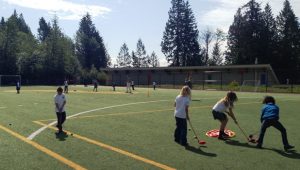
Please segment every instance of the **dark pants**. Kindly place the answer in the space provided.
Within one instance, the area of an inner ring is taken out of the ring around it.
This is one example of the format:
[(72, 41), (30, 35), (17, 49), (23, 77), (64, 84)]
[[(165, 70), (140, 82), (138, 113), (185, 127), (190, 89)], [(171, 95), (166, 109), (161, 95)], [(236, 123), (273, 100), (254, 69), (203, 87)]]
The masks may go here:
[(61, 131), (62, 133), (62, 124), (65, 122), (66, 118), (66, 112), (63, 112), (59, 113), (61, 112), (56, 112), (57, 118), (57, 127), (60, 133)]
[(64, 92), (67, 93), (68, 93), (68, 86), (65, 86), (64, 88)]
[(135, 90), (134, 85), (130, 85), (132, 86), (132, 90)]
[(258, 145), (262, 145), (263, 143), (264, 136), (267, 128), (271, 126), (275, 127), (277, 129), (281, 132), (283, 145), (285, 146), (289, 145), (287, 137), (286, 129), (284, 127), (277, 119), (271, 119), (269, 120), (264, 120), (262, 123), (260, 131), (260, 133), (257, 143), (258, 141)]
[(183, 145), (186, 145), (187, 143), (187, 123), (186, 119), (175, 117), (176, 121), (176, 128), (174, 134), (175, 141)]

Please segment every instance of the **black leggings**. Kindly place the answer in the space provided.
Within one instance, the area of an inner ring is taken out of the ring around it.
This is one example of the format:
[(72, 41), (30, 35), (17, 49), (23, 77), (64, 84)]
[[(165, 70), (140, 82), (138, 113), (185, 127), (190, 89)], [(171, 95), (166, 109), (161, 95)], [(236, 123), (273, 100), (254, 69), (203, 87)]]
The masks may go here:
[(59, 131), (62, 131), (62, 124), (65, 122), (66, 118), (66, 112), (56, 112), (57, 118), (57, 129), (58, 127)]

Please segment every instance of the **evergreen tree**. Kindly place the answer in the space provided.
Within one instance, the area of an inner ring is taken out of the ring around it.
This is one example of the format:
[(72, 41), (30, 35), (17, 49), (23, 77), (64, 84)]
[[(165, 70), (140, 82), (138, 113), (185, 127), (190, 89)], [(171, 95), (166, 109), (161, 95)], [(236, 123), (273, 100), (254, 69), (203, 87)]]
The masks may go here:
[(2, 17), (0, 23), (0, 31), (4, 29), (5, 25), (5, 21), (4, 17)]
[(150, 56), (149, 59), (149, 66), (152, 67), (159, 67), (160, 65), (158, 58), (154, 51), (153, 51)]
[(32, 34), (30, 29), (28, 25), (26, 23), (24, 19), (23, 14), (20, 14), (18, 18), (17, 19), (17, 20), (19, 31), (23, 32), (27, 34)]
[(163, 39), (161, 43), (162, 51), (166, 57), (167, 61), (172, 66), (184, 66), (201, 65), (201, 61), (200, 50), (199, 44), (197, 40), (198, 38), (198, 31), (196, 22), (192, 11), (188, 2), (189, 1), (185, 2), (184, 0), (171, 0), (172, 7), (169, 11), (169, 18), (166, 24), (165, 30), (163, 35)]
[(299, 70), (298, 72), (299, 66), (300, 47), (299, 24), (298, 19), (295, 15), (288, 0), (285, 0), (283, 9), (282, 10), (277, 18), (277, 24), (279, 43), (279, 61), (280, 61), (277, 66), (282, 81), (283, 81), (287, 78), (291, 79), (292, 81), (296, 81), (299, 77)]
[(133, 50), (131, 54), (132, 62), (132, 66), (135, 67), (140, 67), (138, 57), (136, 56), (134, 51)]
[(91, 69), (92, 64), (93, 65), (98, 69), (102, 67), (107, 67), (109, 60), (109, 56), (103, 42), (103, 40), (93, 23), (92, 24), (91, 16), (87, 13), (81, 20), (79, 25), (79, 29), (76, 34), (76, 54), (81, 64), (84, 69)]
[(129, 55), (129, 50), (126, 44), (127, 43), (125, 43), (121, 46), (120, 51), (117, 57), (117, 62), (118, 66), (123, 67), (130, 67), (131, 63), (132, 63), (130, 53)]
[(42, 18), (40, 18), (39, 23), (38, 33), (38, 37), (40, 41), (45, 41), (45, 40), (49, 35), (51, 30), (51, 26), (48, 22), (47, 24), (45, 20), (42, 16)]
[(265, 43), (261, 44), (261, 48), (265, 50), (264, 54), (266, 54), (260, 58), (260, 63), (266, 64), (270, 64), (274, 67), (275, 66), (276, 68), (276, 63), (281, 61), (279, 61), (277, 60), (278, 54), (277, 56), (278, 51), (277, 38), (277, 33), (276, 22), (273, 16), (272, 10), (270, 5), (268, 4), (266, 4), (263, 14), (263, 18), (264, 24), (263, 34), (262, 38), (264, 38), (263, 41)]
[(18, 16), (15, 10), (13, 14), (13, 15), (9, 17), (2, 32), (2, 42), (0, 42), (1, 46), (0, 66), (0, 74), (18, 74), (16, 62), (17, 62), (18, 45), (17, 41), (18, 37), (18, 33), (19, 29), (18, 28)]
[(148, 59), (148, 55), (147, 57), (145, 46), (140, 38), (137, 43), (137, 47), (136, 52), (135, 54), (138, 60), (138, 62), (137, 66), (140, 67), (147, 67), (149, 66), (148, 61), (149, 61)]
[[(265, 43), (264, 38), (264, 27), (265, 29), (263, 18), (263, 14), (259, 4), (255, 0), (251, 0), (238, 11), (234, 19), (234, 23), (230, 27), (229, 31), (228, 48), (227, 58), (227, 63), (238, 64), (254, 64), (255, 60), (261, 61), (261, 57), (265, 56), (265, 52), (263, 48), (260, 47)], [(241, 11), (243, 11), (243, 16), (241, 12)]]

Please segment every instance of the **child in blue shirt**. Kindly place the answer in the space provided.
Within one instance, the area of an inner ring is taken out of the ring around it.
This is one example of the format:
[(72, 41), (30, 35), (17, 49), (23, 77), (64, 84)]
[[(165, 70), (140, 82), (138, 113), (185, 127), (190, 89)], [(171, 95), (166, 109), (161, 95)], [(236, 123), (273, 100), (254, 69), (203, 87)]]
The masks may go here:
[(259, 137), (257, 141), (257, 148), (262, 148), (263, 140), (266, 130), (268, 127), (272, 126), (279, 130), (281, 132), (283, 145), (284, 145), (284, 149), (287, 150), (294, 148), (294, 146), (289, 145), (287, 137), (286, 129), (284, 127), (279, 121), (279, 108), (275, 103), (275, 99), (271, 96), (266, 96), (263, 101), (264, 107), (263, 105), (261, 116), (261, 120), (262, 124), (261, 126), (260, 133)]

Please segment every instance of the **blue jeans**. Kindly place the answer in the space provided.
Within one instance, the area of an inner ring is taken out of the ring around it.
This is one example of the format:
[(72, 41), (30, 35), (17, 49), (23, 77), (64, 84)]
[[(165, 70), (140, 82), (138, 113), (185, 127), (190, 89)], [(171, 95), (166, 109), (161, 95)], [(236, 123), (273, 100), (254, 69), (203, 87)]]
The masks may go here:
[(187, 143), (187, 120), (182, 118), (175, 117), (176, 121), (176, 128), (174, 134), (175, 141), (181, 144), (182, 145), (186, 145)]
[(264, 136), (267, 128), (271, 126), (275, 127), (275, 128), (281, 132), (283, 145), (285, 146), (289, 145), (287, 137), (286, 129), (284, 127), (277, 119), (272, 119), (268, 120), (263, 120), (260, 131), (260, 134), (257, 142), (259, 143), (257, 144), (261, 146), (263, 143)]

